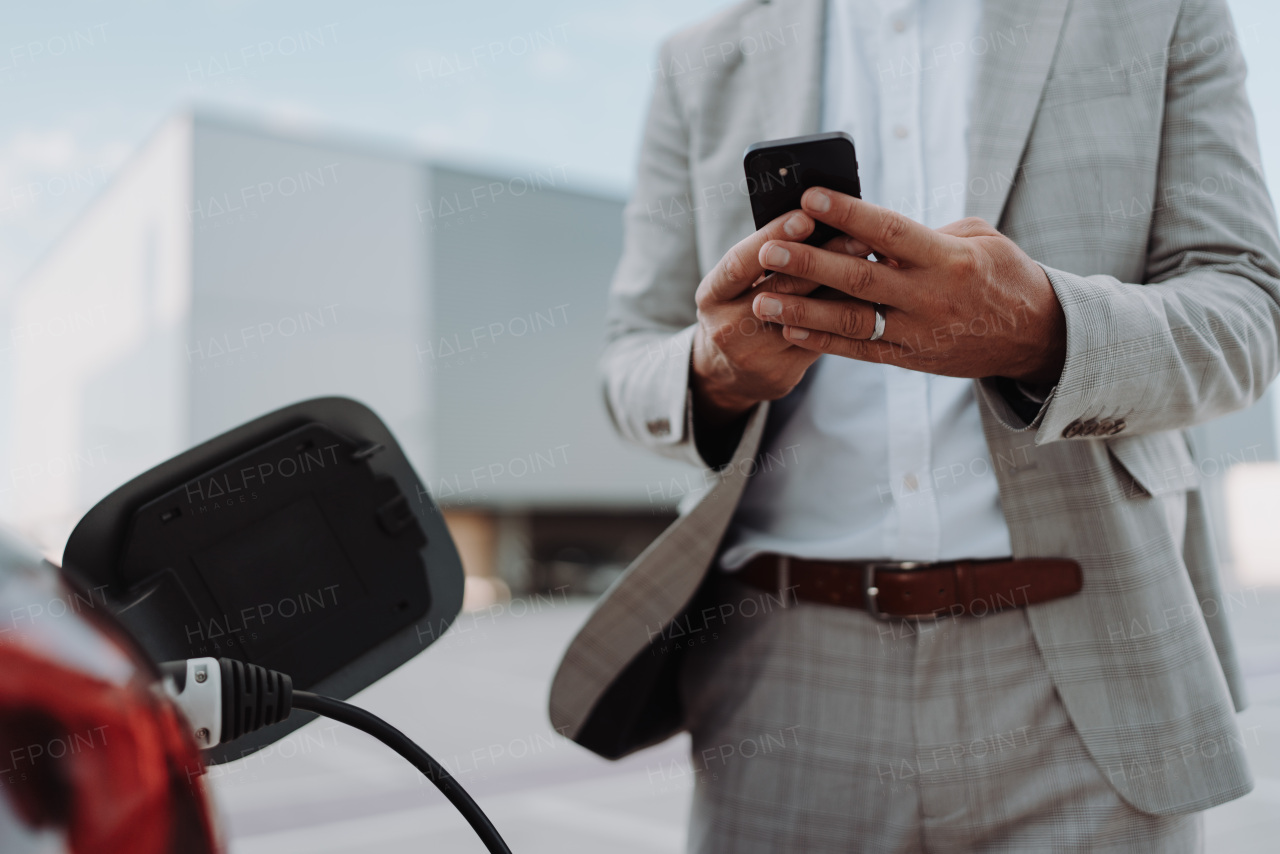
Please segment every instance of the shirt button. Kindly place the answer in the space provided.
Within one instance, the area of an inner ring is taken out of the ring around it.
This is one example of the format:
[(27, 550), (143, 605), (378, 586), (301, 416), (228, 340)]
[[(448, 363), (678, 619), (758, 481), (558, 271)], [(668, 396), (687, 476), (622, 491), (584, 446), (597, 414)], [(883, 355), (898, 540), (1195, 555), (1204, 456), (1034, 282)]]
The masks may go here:
[(906, 490), (913, 493), (919, 486), (918, 480), (914, 473), (908, 473), (903, 480)]
[(903, 125), (896, 125), (893, 130), (894, 135), (899, 139), (905, 139), (909, 134), (909, 129)]
[(904, 32), (906, 28), (906, 22), (902, 19), (899, 18), (894, 20), (892, 24), (893, 30), (898, 33)]

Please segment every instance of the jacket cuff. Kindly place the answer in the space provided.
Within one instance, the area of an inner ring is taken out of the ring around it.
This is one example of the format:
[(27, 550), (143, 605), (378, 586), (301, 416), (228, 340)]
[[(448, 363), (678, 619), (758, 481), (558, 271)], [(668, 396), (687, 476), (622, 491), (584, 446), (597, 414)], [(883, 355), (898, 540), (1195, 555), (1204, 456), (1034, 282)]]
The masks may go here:
[(1054, 399), (1057, 386), (1050, 390), (1043, 400), (1039, 401), (1019, 388), (1020, 384), (1013, 380), (1003, 377), (988, 377), (977, 380), (978, 394), (1003, 426), (1015, 432), (1036, 431), (1042, 424), (1050, 402)]
[[(1030, 421), (1024, 420), (1005, 396), (1006, 391), (1018, 394), (1011, 381), (988, 377), (979, 381), (980, 393), (999, 421), (1012, 430), (1035, 431), (1035, 445), (1072, 438), (1095, 438), (1123, 432), (1135, 401), (1145, 400), (1150, 393), (1151, 373), (1144, 363), (1150, 359), (1153, 343), (1161, 339), (1162, 331), (1157, 313), (1143, 310), (1144, 293), (1124, 291), (1130, 287), (1109, 276), (1079, 276), (1042, 265), (1063, 309), (1066, 326), (1066, 357), (1060, 377)], [(1099, 365), (1109, 366), (1106, 382), (1098, 376)], [(1117, 364), (1128, 368), (1132, 370), (1114, 370)]]
[(1005, 405), (1000, 413), (1000, 420), (1015, 430), (1024, 430), (1039, 424), (1038, 418), (1045, 409), (1045, 404), (1054, 389), (1039, 394), (1026, 388), (1021, 382), (1003, 377), (992, 377), (979, 381), (988, 384), (990, 396), (1000, 398)]
[(689, 376), (696, 323), (672, 333), (649, 334), (622, 342), (605, 358), (614, 365), (605, 367), (608, 400), (615, 423), (627, 438), (666, 457), (698, 466), (703, 465), (693, 442), (691, 420), (692, 411)]

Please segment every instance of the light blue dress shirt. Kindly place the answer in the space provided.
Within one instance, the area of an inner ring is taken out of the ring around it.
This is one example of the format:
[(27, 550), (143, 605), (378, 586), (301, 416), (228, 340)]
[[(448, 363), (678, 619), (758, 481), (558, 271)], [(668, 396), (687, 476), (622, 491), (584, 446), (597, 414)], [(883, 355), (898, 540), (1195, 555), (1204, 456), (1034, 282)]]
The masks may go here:
[[(806, 558), (926, 560), (1009, 556), (1011, 547), (971, 380), (938, 376), (828, 355), (820, 357), (794, 412), (772, 440), (746, 490), (727, 535), (720, 566), (734, 570), (762, 550)], [(847, 131), (856, 143), (864, 198), (936, 228), (963, 217), (968, 169), (968, 120), (981, 46), (981, 0), (829, 0), (825, 50), (821, 129)]]

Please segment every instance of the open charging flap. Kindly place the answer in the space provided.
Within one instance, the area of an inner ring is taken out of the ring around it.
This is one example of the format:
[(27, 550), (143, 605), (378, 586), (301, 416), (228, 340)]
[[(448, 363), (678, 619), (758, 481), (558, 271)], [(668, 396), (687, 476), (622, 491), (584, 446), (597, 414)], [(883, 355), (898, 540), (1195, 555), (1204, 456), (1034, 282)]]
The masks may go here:
[[(440, 512), (386, 425), (366, 405), (332, 396), (300, 402), (251, 421), (172, 458), (112, 492), (83, 516), (67, 542), (63, 562), (69, 571), (104, 597), (114, 614), (156, 662), (207, 656), (232, 658), (289, 674), (296, 688), (345, 700), (418, 654), (445, 631), (461, 609), (464, 577), (460, 559)], [(204, 752), (212, 765), (243, 757), (296, 730), (314, 716), (302, 713)]]

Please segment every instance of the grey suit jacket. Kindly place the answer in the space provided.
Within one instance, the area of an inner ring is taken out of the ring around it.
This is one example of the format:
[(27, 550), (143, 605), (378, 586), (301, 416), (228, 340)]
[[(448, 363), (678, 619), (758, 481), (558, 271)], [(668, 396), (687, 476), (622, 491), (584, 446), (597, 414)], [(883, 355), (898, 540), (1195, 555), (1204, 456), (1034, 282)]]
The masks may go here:
[[(1015, 557), (1066, 556), (1082, 563), (1086, 583), (1080, 595), (1028, 608), (1028, 618), (1062, 701), (1103, 774), (1132, 806), (1157, 815), (1199, 810), (1241, 795), (1252, 787), (1233, 710), (1244, 705), (1200, 485), (1202, 475), (1181, 430), (1256, 401), (1280, 367), (1280, 243), (1261, 171), (1240, 46), (1224, 0), (986, 0), (984, 36), (966, 47), (982, 57), (971, 121), (966, 213), (987, 219), (1045, 267), (1066, 316), (1067, 355), (1060, 381), (1029, 423), (1019, 415), (994, 377), (974, 382)], [(613, 284), (603, 371), (608, 408), (621, 435), (659, 453), (705, 467), (694, 443), (688, 388), (696, 286), (730, 246), (754, 230), (740, 164), (748, 143), (817, 131), (824, 10), (821, 0), (742, 3), (668, 41), (660, 55), (634, 196), (625, 213), (626, 244)], [(698, 595), (758, 453), (770, 406), (755, 409), (732, 462), (709, 476), (711, 490), (644, 552), (606, 594), (567, 651), (552, 685), (549, 711), (556, 728), (602, 755), (616, 757), (666, 738), (683, 727), (674, 676), (680, 660), (673, 637), (714, 625), (717, 604)]]

